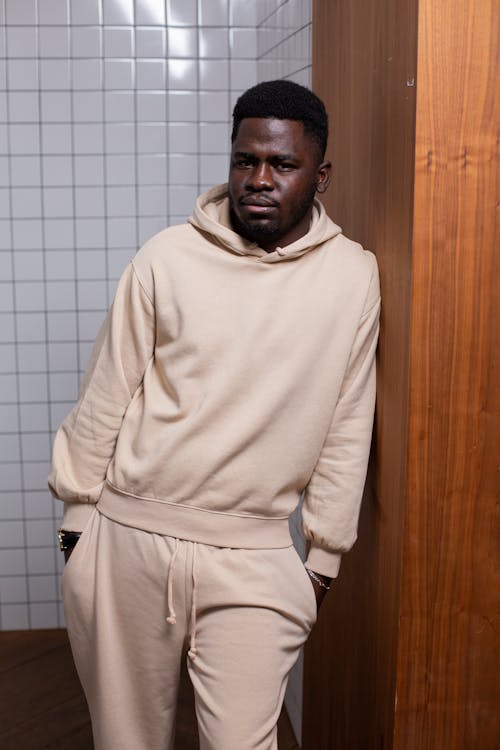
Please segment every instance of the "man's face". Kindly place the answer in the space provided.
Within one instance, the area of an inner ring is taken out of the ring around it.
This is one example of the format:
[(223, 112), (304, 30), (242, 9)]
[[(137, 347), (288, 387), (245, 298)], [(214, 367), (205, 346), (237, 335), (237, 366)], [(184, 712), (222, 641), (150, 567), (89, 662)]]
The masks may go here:
[(330, 162), (321, 162), (318, 146), (305, 130), (301, 121), (260, 118), (246, 118), (241, 121), (236, 138), (232, 146), (229, 180), (229, 196), (233, 228), (243, 237), (258, 244), (267, 251), (290, 244), (306, 234), (309, 228), (313, 199), (316, 192), (324, 192), (329, 184), (330, 174)]

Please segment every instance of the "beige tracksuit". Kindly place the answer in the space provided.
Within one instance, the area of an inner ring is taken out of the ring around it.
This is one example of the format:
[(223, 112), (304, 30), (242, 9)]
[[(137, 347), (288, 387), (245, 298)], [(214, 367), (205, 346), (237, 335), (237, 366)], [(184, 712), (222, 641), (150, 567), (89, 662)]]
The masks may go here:
[(231, 230), (226, 185), (202, 195), (188, 224), (164, 230), (147, 242), (123, 274), (112, 307), (96, 342), (77, 403), (57, 433), (49, 487), (65, 504), (64, 528), (84, 532), (62, 577), (65, 608), (75, 660), (91, 707), (96, 748), (166, 749), (171, 738), (179, 660), (186, 651), (195, 693), (202, 748), (214, 750), (269, 750), (276, 747), (275, 729), (288, 673), (315, 619), (314, 590), (291, 544), (287, 519), (304, 491), (303, 528), (310, 545), (306, 566), (323, 574), (337, 576), (341, 554), (353, 545), (368, 455), (373, 416), (379, 301), (378, 275), (374, 256), (344, 237), (316, 201), (310, 231), (298, 241), (268, 253)]

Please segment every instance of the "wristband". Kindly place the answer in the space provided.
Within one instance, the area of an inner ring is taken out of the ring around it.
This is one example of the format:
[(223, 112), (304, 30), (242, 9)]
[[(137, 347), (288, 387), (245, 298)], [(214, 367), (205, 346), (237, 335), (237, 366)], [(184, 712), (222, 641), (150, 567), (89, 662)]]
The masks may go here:
[(324, 582), (315, 572), (310, 569), (306, 567), (306, 570), (309, 575), (311, 579), (318, 583), (318, 585), (326, 590), (330, 590), (330, 586), (324, 583)]

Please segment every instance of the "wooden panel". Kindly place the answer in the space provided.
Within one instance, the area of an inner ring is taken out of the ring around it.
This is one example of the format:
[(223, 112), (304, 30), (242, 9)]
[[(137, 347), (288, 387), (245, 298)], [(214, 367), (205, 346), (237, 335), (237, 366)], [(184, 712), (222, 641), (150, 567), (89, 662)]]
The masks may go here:
[(383, 298), (381, 340), (379, 350), (379, 387), (376, 426), (376, 452), (382, 459), (373, 458), (369, 484), (363, 505), (358, 542), (342, 563), (341, 574), (327, 598), (318, 623), (306, 650), (303, 746), (305, 750), (372, 750), (391, 747), (394, 700), (399, 599), (402, 517), (405, 483), (408, 377), (408, 345), (411, 261), (411, 242), (416, 45), (416, 0), (353, 0), (349, 2), (315, 1), (313, 20), (313, 88), (325, 101), (330, 115), (331, 133), (329, 154), (333, 164), (334, 181), (325, 201), (328, 211), (349, 236), (375, 251), (379, 262)]
[(495, 235), (496, 185), (496, 128), (498, 121), (495, 81), (498, 69), (499, 3), (495, 0), (420, 0), (414, 242), (414, 256), (408, 480), (397, 695), (396, 747), (406, 750), (494, 750), (500, 739), (500, 718), (498, 618), (500, 593), (498, 528), (495, 541), (495, 496), (499, 490), (498, 457), (500, 452), (499, 249)]

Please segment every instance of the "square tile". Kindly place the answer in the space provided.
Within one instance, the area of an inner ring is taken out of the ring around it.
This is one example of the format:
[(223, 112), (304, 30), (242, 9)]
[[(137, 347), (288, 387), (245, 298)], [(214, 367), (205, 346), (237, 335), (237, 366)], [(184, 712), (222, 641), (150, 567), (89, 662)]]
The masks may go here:
[(83, 3), (82, 0), (70, 0), (71, 6), (71, 23), (75, 25), (85, 25), (100, 24), (102, 20), (100, 13), (100, 0), (86, 0)]
[(102, 88), (103, 83), (102, 62), (98, 59), (76, 59), (72, 61), (72, 84), (74, 89), (83, 90), (94, 90)]
[(40, 86), (42, 90), (62, 90), (71, 88), (70, 60), (62, 60), (42, 59), (40, 62)]
[(109, 122), (132, 122), (135, 120), (134, 95), (134, 91), (106, 91), (104, 95), (105, 109), (105, 119)]
[(125, 217), (127, 218), (111, 218), (107, 220), (108, 234), (108, 244), (110, 248), (128, 248), (131, 242), (136, 242), (136, 218)]
[[(53, 373), (49, 375), (51, 394), (57, 397), (57, 400), (76, 401), (78, 393), (78, 379), (76, 373)], [(48, 434), (47, 437), (47, 458), (50, 458), (50, 442)], [(40, 457), (45, 458), (43, 454), (43, 446), (40, 442), (38, 449)]]
[(169, 90), (173, 89), (188, 90), (197, 90), (198, 82), (196, 60), (188, 59), (168, 59), (168, 86)]
[(179, 155), (170, 153), (168, 163), (168, 181), (170, 185), (198, 185), (199, 176), (198, 171), (198, 155), (193, 155), (183, 154)]
[(26, 312), (31, 311), (42, 312), (45, 308), (45, 302), (44, 287), (42, 282), (24, 282), (20, 281), (15, 283), (15, 308), (17, 312)]
[(199, 26), (227, 26), (229, 21), (228, 4), (228, 0), (199, 0)]
[(33, 155), (29, 156), (11, 156), (11, 178), (12, 186), (39, 186), (41, 181), (41, 167), (39, 155)]
[(136, 212), (136, 197), (135, 188), (131, 187), (108, 187), (106, 193), (107, 213), (109, 217), (118, 217), (134, 215)]
[(67, 250), (50, 250), (45, 252), (46, 277), (48, 281), (57, 280), (70, 280), (74, 278), (75, 272), (75, 267), (74, 252), (69, 249)]
[(41, 369), (45, 369), (47, 365), (47, 347), (45, 343), (22, 343), (17, 346), (18, 354), (18, 367), (20, 373), (35, 373), (40, 372)]
[(180, 124), (171, 122), (168, 126), (168, 133), (169, 153), (197, 153), (198, 149), (198, 127), (193, 123)]
[(2, 627), (6, 630), (25, 630), (30, 628), (30, 624), (27, 604), (4, 604), (1, 609), (2, 617)]
[(101, 124), (93, 124), (88, 123), (84, 124), (75, 124), (73, 130), (74, 150), (75, 154), (98, 154), (103, 152), (103, 128)]
[(194, 58), (198, 55), (197, 34), (197, 28), (183, 28), (169, 27), (167, 30), (167, 46), (169, 58)]
[(7, 53), (9, 58), (37, 58), (37, 28), (34, 24), (33, 26), (9, 26), (6, 28), (7, 40)]
[(147, 28), (135, 27), (135, 53), (138, 58), (164, 58), (166, 54), (166, 36), (164, 28)]
[[(78, 358), (77, 346), (75, 342), (50, 342), (48, 347), (49, 357), (49, 367), (54, 371), (73, 371), (77, 370)], [(39, 429), (48, 429), (48, 427), (42, 427)]]
[(219, 28), (201, 27), (198, 32), (199, 34), (199, 56), (202, 58), (219, 58), (228, 57), (229, 53), (229, 34), (227, 28)]
[(133, 28), (120, 28), (104, 27), (104, 53), (106, 57), (117, 58), (131, 58), (134, 54), (134, 47)]
[(141, 122), (138, 126), (138, 149), (139, 153), (165, 153), (167, 144), (166, 137), (166, 127), (163, 123), (146, 124)]
[(9, 118), (11, 122), (38, 122), (40, 115), (39, 111), (38, 92), (11, 92), (8, 94), (9, 110)]
[(50, 124), (42, 123), (42, 147), (44, 154), (70, 154), (72, 149), (71, 136), (71, 129), (69, 124)]
[[(22, 343), (42, 342), (46, 339), (45, 316), (38, 313), (22, 312), (16, 315), (17, 340), (19, 344), (19, 349), (20, 365), (23, 358), (24, 360)], [(31, 345), (26, 348), (31, 352)], [(36, 348), (37, 356), (40, 350)], [(38, 369), (46, 369), (39, 366)]]
[(12, 432), (17, 432), (19, 429), (18, 407), (11, 404), (0, 404), (0, 421), (3, 431), (7, 433)]
[(65, 310), (70, 311), (75, 309), (76, 305), (76, 289), (74, 281), (46, 281), (47, 309), (49, 311)]
[(257, 55), (257, 34), (256, 29), (246, 28), (232, 28), (230, 31), (230, 42), (231, 56), (234, 58), (247, 58), (255, 60)]
[(227, 60), (199, 60), (200, 86), (201, 89), (212, 90), (224, 90), (228, 88), (229, 82), (229, 66)]
[(135, 152), (135, 125), (131, 123), (106, 123), (105, 130), (106, 154), (118, 153), (129, 154)]
[(75, 188), (75, 212), (77, 217), (99, 217), (105, 215), (104, 191), (103, 187), (97, 186), (91, 187), (79, 187)]
[(36, 218), (41, 217), (42, 210), (41, 203), (41, 189), (37, 187), (28, 187), (26, 188), (15, 188), (11, 189), (12, 215), (15, 218)]
[(68, 5), (66, 0), (38, 0), (38, 22), (41, 24), (54, 24), (67, 25), (69, 21), (68, 12)]
[(104, 155), (78, 155), (74, 157), (75, 183), (76, 187), (87, 185), (101, 185), (104, 181)]
[(138, 90), (144, 90), (148, 89), (152, 90), (156, 89), (163, 93), (166, 81), (166, 62), (162, 60), (136, 60), (136, 85)]
[(55, 155), (51, 156), (42, 156), (42, 167), (44, 182), (44, 188), (51, 187), (59, 187), (63, 186), (70, 187), (73, 183), (73, 166), (71, 156), (61, 155)]
[(197, 95), (195, 92), (183, 91), (170, 91), (168, 94), (168, 117), (170, 121), (187, 121), (198, 122), (198, 108)]
[(165, 122), (167, 109), (166, 102), (166, 91), (137, 91), (137, 117), (139, 121), (153, 121)]
[(103, 4), (103, 21), (105, 25), (134, 25), (134, 4), (133, 0), (102, 0)]
[[(50, 460), (50, 437), (49, 433), (44, 433), (29, 433), (21, 435), (22, 453), (24, 462), (35, 461), (46, 461)], [(57, 391), (52, 390), (52, 394), (57, 394)]]
[(198, 193), (197, 187), (190, 187), (176, 186), (169, 188), (169, 213), (176, 215), (183, 215), (188, 216), (192, 213)]
[(23, 402), (41, 402), (47, 400), (48, 396), (48, 382), (46, 373), (24, 373), (19, 375), (19, 385), (20, 397)]
[(104, 219), (98, 218), (87, 219), (85, 218), (78, 218), (76, 221), (76, 244), (77, 248), (97, 248), (104, 247), (106, 243), (105, 234), (105, 224)]
[(39, 404), (30, 403), (32, 404), (21, 404), (20, 409), (20, 428), (24, 431), (48, 431), (49, 427), (48, 414), (48, 404), (45, 403)]
[(44, 276), (44, 260), (43, 253), (39, 251), (20, 251), (14, 254), (14, 278), (18, 281), (34, 281), (43, 280)]
[(164, 216), (167, 212), (167, 190), (166, 186), (144, 186), (139, 189), (138, 194), (139, 216)]
[(88, 27), (84, 26), (80, 27), (71, 27), (71, 53), (73, 58), (83, 58), (100, 57), (102, 54), (102, 29), (98, 27)]
[[(167, 182), (167, 158), (166, 154), (157, 154), (151, 155), (145, 154), (140, 156), (137, 163), (138, 173), (138, 180), (141, 185), (165, 185)], [(169, 171), (169, 180), (171, 180), (171, 176)]]
[(39, 37), (39, 56), (43, 58), (65, 58), (69, 57), (69, 28), (62, 26), (40, 26), (38, 31)]
[(66, 249), (74, 246), (74, 225), (72, 219), (44, 219), (45, 235), (45, 245), (48, 250), (59, 249)]
[(49, 123), (71, 122), (71, 93), (64, 91), (43, 91), (40, 96), (41, 100), (41, 112), (43, 121)]
[(197, 26), (197, 0), (167, 0), (167, 24), (170, 26)]
[[(83, 311), (78, 313), (78, 323), (81, 340), (88, 341), (93, 341), (96, 337), (104, 320), (105, 315), (101, 312), (89, 311)], [(116, 253), (118, 251), (112, 251)]]
[(230, 117), (229, 109), (228, 96), (226, 91), (214, 92), (208, 92), (200, 91), (199, 95), (200, 121), (213, 121), (217, 122), (224, 121), (228, 121)]
[(0, 576), (0, 601), (4, 604), (20, 603), (28, 601), (27, 582), (25, 576), (15, 576), (11, 577), (5, 576)]
[(55, 552), (52, 547), (36, 547), (27, 549), (27, 565), (29, 574), (56, 574), (56, 563)]
[(75, 122), (102, 122), (104, 118), (103, 103), (103, 94), (99, 91), (78, 91), (73, 93), (73, 110)]
[(112, 60), (105, 60), (104, 67), (104, 81), (106, 89), (132, 89), (134, 86), (134, 60)]
[[(47, 316), (48, 330), (48, 337), (50, 341), (69, 341), (77, 339), (76, 312), (66, 310), (62, 312), (54, 311), (48, 312)], [(81, 251), (85, 253), (90, 251)]]
[(79, 310), (93, 310), (105, 307), (107, 306), (107, 287), (105, 281), (92, 280), (94, 281), (77, 281), (78, 293)]
[(7, 24), (12, 25), (26, 25), (35, 26), (37, 22), (36, 4), (36, 0), (25, 0), (21, 3), (17, 0), (6, 0), (6, 14)]
[(153, 25), (161, 25), (165, 24), (165, 6), (163, 2), (151, 2), (151, 0), (136, 0), (136, 8), (135, 24)]
[(230, 141), (229, 124), (225, 123), (201, 123), (199, 127), (200, 133), (200, 151), (204, 154), (214, 153), (217, 154), (227, 154), (230, 148)]
[(36, 91), (38, 88), (38, 63), (36, 59), (9, 59), (7, 67), (8, 86), (10, 90), (31, 90)]
[(54, 628), (59, 627), (59, 609), (57, 603), (30, 603), (29, 608), (31, 627), (35, 629), (38, 628)]
[(59, 218), (70, 217), (74, 215), (73, 200), (73, 194), (72, 190), (65, 187), (47, 187), (44, 191), (44, 216), (47, 218)]
[(77, 272), (79, 280), (92, 280), (105, 278), (106, 274), (106, 252), (103, 250), (77, 250)]
[(135, 158), (133, 154), (113, 155), (106, 156), (106, 181), (108, 185), (135, 185)]

